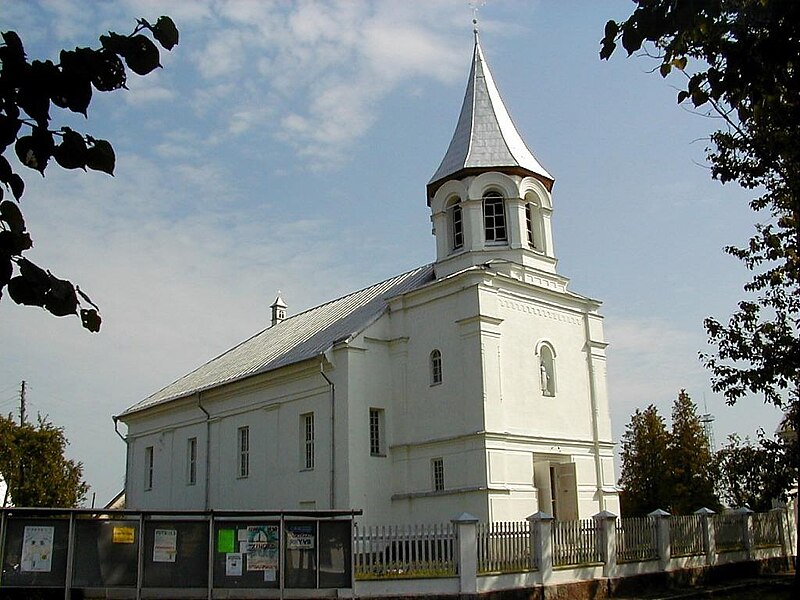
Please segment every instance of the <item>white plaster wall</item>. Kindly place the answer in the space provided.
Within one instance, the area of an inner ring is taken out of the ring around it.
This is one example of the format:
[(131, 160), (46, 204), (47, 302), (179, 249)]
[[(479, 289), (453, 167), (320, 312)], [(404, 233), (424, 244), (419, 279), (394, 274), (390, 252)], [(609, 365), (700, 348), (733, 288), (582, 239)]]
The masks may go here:
[[(206, 497), (206, 463), (209, 467), (210, 478), (208, 483), (209, 507), (218, 509), (299, 508), (301, 501), (307, 506), (312, 501), (317, 508), (329, 508), (330, 474), (330, 388), (316, 368), (282, 378), (267, 378), (236, 385), (203, 399), (203, 406), (211, 415), (208, 426), (196, 403), (178, 402), (170, 409), (161, 409), (153, 414), (128, 419), (128, 439), (131, 455), (126, 487), (129, 506), (133, 508), (204, 508)], [(313, 411), (315, 420), (315, 464), (313, 470), (305, 470), (301, 460), (300, 415)], [(238, 427), (249, 426), (249, 475), (241, 479), (238, 472)], [(197, 485), (187, 485), (187, 440), (190, 436), (198, 438)], [(146, 446), (154, 446), (154, 481), (152, 490), (145, 490), (144, 458)], [(206, 427), (210, 432), (210, 453), (206, 451)]]

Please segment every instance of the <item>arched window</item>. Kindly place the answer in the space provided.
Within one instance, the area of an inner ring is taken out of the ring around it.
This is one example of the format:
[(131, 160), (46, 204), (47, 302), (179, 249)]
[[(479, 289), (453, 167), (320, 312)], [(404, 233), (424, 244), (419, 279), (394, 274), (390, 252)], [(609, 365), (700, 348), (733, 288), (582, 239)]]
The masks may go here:
[(437, 385), (442, 383), (442, 362), (441, 353), (437, 348), (430, 353), (430, 385)]
[(545, 396), (555, 396), (556, 386), (555, 353), (553, 349), (549, 344), (544, 343), (540, 345), (538, 352), (539, 358), (539, 380), (541, 392)]
[(484, 214), (485, 238), (487, 242), (502, 242), (507, 241), (506, 223), (503, 197), (498, 192), (488, 192), (483, 196)]
[(452, 236), (451, 241), (452, 249), (455, 250), (462, 248), (464, 244), (463, 219), (462, 207), (459, 200), (457, 198), (450, 209), (450, 220)]
[(525, 206), (525, 213), (527, 237), (527, 241), (530, 248), (538, 249), (535, 231), (534, 216), (535, 206), (528, 202)]

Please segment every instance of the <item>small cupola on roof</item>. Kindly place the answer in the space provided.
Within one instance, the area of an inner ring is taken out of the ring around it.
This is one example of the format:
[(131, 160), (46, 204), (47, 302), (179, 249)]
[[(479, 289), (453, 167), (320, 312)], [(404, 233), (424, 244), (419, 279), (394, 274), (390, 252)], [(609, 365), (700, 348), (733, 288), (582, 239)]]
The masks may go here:
[(472, 64), (463, 104), (453, 137), (441, 163), (427, 185), (428, 197), (432, 198), (438, 188), (448, 180), (491, 170), (514, 174), (531, 175), (542, 181), (550, 192), (555, 179), (544, 169), (525, 144), (512, 121), (496, 87), (481, 47), (476, 26), (474, 31), (475, 39)]
[(271, 325), (273, 326), (282, 321), (286, 318), (286, 313), (287, 305), (282, 298), (280, 289), (275, 300), (271, 306)]

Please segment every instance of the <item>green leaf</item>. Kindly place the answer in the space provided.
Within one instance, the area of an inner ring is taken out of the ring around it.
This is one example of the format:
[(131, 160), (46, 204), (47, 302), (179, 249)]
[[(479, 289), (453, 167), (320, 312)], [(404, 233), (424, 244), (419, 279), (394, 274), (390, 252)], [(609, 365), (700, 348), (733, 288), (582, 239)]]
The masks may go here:
[(684, 70), (687, 64), (687, 59), (684, 55), (684, 57), (673, 59), (670, 63), (675, 67), (680, 70)]
[(34, 127), (32, 134), (18, 139), (15, 145), (15, 151), (21, 163), (29, 168), (36, 170), (43, 174), (46, 167), (55, 147), (51, 132), (41, 127)]
[(0, 114), (0, 154), (4, 151), (6, 147), (13, 143), (22, 124), (20, 120), (9, 116)]
[(618, 23), (614, 20), (609, 20), (606, 24), (604, 30), (604, 41), (609, 40), (613, 41), (619, 31), (619, 27)]
[(51, 88), (59, 73), (58, 68), (49, 60), (45, 62), (33, 61), (29, 68), (25, 70), (25, 74), (20, 87), (17, 99), (18, 104), (29, 116), (35, 120), (40, 127), (46, 128), (50, 120), (49, 111)]
[(23, 216), (17, 204), (9, 200), (0, 202), (0, 216), (8, 225), (11, 232), (19, 233), (25, 231), (25, 224)]
[(600, 52), (600, 56), (601, 60), (606, 60), (610, 58), (616, 48), (616, 43), (612, 41), (608, 42), (604, 41)]
[(144, 35), (139, 34), (130, 38), (130, 43), (123, 54), (126, 64), (131, 70), (140, 75), (146, 75), (156, 68), (161, 66), (159, 62), (160, 56), (158, 49), (152, 41)]
[(10, 164), (4, 156), (0, 155), (0, 182), (9, 183), (13, 172)]
[(101, 325), (101, 318), (96, 309), (80, 309), (80, 315), (83, 327), (92, 332), (99, 332)]
[(93, 144), (87, 151), (86, 156), (86, 165), (91, 169), (105, 172), (113, 176), (115, 165), (115, 154), (112, 146), (108, 141), (99, 139), (89, 138), (89, 142)]
[(662, 63), (659, 69), (660, 74), (664, 78), (668, 76), (671, 71), (671, 64), (669, 63)]
[(56, 316), (64, 316), (76, 314), (78, 306), (78, 301), (74, 287), (69, 281), (59, 279), (49, 273), (49, 277), (50, 287), (45, 296), (45, 301), (44, 308), (52, 314)]
[(86, 168), (87, 156), (87, 147), (82, 135), (64, 126), (63, 130), (62, 142), (54, 150), (53, 155), (59, 165), (66, 169)]
[(98, 91), (112, 91), (126, 86), (125, 85), (127, 76), (124, 65), (118, 56), (105, 48), (95, 52), (91, 66), (91, 82)]
[(682, 90), (678, 93), (677, 100), (679, 104), (681, 103), (689, 97), (689, 92), (685, 90)]
[(23, 252), (31, 248), (33, 244), (30, 236), (28, 232), (24, 232), (5, 230), (0, 231), (0, 255), (18, 256)]
[(168, 16), (160, 16), (155, 25), (152, 29), (154, 38), (167, 50), (170, 50), (179, 43), (179, 33), (172, 19)]
[(0, 290), (7, 285), (11, 278), (13, 270), (13, 264), (10, 257), (11, 256), (0, 254)]
[(11, 279), (8, 284), (8, 290), (9, 294), (14, 301), (19, 304), (35, 306), (44, 306), (45, 302), (45, 297), (50, 287), (50, 278), (49, 274), (24, 258), (18, 261), (20, 275)]
[(61, 72), (53, 86), (51, 97), (54, 103), (61, 108), (66, 108), (72, 111), (86, 115), (92, 97), (91, 80), (93, 72), (92, 65), (96, 51), (88, 48), (75, 48), (74, 51), (61, 50), (60, 59)]
[(622, 40), (622, 44), (629, 56), (634, 52), (640, 49), (645, 37), (639, 30), (634, 23), (628, 22), (623, 29)]
[(16, 200), (19, 200), (23, 194), (24, 190), (24, 182), (18, 174), (14, 173), (11, 177), (8, 183)]

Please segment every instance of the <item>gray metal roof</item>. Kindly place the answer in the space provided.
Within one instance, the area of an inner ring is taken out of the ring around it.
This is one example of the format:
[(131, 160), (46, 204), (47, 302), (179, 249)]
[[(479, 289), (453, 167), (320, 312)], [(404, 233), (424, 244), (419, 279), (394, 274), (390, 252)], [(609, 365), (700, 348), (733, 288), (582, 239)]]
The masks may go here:
[(426, 265), (290, 317), (259, 333), (124, 411), (120, 417), (170, 401), (321, 355), (337, 342), (351, 338), (377, 319), (387, 308), (387, 299), (417, 288), (433, 280), (433, 265)]
[(511, 119), (495, 85), (476, 33), (472, 65), (461, 111), (450, 145), (439, 167), (428, 184), (429, 191), (464, 169), (502, 167), (525, 170), (552, 183), (554, 179), (541, 165), (526, 146)]

